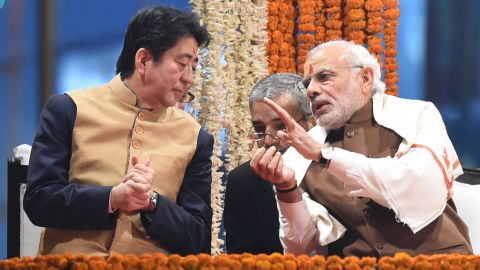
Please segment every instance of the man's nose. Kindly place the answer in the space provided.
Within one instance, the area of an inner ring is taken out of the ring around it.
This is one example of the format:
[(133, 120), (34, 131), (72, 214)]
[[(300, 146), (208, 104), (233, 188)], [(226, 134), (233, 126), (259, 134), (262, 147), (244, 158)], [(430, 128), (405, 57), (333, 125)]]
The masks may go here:
[(267, 147), (267, 145), (270, 146), (275, 145), (277, 144), (279, 140), (276, 136), (277, 132), (278, 131), (274, 129), (270, 130), (266, 129), (265, 131), (266, 133), (264, 138), (264, 142)]
[(269, 149), (267, 148), (271, 146), (274, 144), (275, 139), (270, 135), (265, 135), (264, 142), (265, 146), (269, 146), (265, 148)]
[(183, 72), (181, 78), (180, 78), (183, 84), (187, 84), (188, 86), (187, 88), (191, 85), (193, 81), (193, 77), (194, 73), (193, 71), (193, 67), (189, 66), (187, 66)]
[(306, 94), (307, 92), (307, 97), (312, 101), (314, 100), (316, 96), (321, 95), (322, 91), (323, 92), (321, 84), (315, 80), (312, 80), (308, 86), (307, 89)]

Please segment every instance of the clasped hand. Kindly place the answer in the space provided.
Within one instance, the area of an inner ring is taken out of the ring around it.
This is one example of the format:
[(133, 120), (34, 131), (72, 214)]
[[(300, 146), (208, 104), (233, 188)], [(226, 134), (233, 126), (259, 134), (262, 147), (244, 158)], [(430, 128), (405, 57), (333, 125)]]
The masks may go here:
[(113, 209), (117, 209), (129, 212), (139, 210), (147, 210), (150, 206), (150, 199), (152, 195), (152, 185), (155, 174), (154, 170), (150, 166), (150, 160), (146, 160), (142, 164), (136, 156), (132, 156), (132, 163), (133, 167), (129, 169), (121, 183), (114, 187), (111, 192), (111, 206)]

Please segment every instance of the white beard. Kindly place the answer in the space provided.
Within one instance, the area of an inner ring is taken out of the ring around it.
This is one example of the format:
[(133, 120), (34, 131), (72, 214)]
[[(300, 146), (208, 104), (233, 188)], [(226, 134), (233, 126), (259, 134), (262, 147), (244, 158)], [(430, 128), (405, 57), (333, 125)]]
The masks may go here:
[(317, 117), (315, 115), (317, 124), (327, 130), (332, 130), (337, 129), (345, 125), (346, 122), (350, 120), (353, 114), (357, 111), (364, 105), (361, 94), (356, 88), (353, 82), (353, 77), (350, 77), (348, 82), (347, 87), (345, 92), (341, 98), (342, 100), (335, 100), (328, 96), (324, 99), (331, 103), (333, 105), (333, 109), (330, 111)]

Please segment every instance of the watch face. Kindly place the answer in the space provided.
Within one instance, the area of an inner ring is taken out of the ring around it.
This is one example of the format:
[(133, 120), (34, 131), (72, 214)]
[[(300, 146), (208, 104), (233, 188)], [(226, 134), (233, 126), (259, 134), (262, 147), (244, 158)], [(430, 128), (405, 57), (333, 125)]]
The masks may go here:
[(151, 203), (154, 209), (156, 209), (158, 201), (158, 193), (154, 192), (153, 192), (151, 197), (150, 200)]
[(322, 152), (322, 157), (329, 160), (330, 159), (333, 157), (333, 147), (329, 146), (324, 146), (326, 147), (323, 147), (321, 151), (322, 151), (321, 154)]

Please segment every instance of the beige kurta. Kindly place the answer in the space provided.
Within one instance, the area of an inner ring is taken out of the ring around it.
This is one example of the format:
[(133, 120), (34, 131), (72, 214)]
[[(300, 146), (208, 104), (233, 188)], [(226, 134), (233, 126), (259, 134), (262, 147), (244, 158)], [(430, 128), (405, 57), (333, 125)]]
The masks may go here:
[[(170, 200), (175, 201), (183, 180), (185, 169), (194, 155), (200, 126), (195, 120), (182, 111), (172, 108), (161, 111), (148, 111), (136, 107), (136, 96), (123, 83), (117, 75), (112, 81), (104, 85), (84, 90), (67, 92), (78, 108), (72, 138), (72, 154), (70, 162), (70, 182), (92, 185), (114, 186), (120, 183), (130, 165), (132, 155), (136, 155), (142, 161), (150, 159), (156, 176), (153, 182), (153, 189)], [(125, 254), (129, 253), (138, 254), (163, 251), (161, 243), (149, 239), (140, 221), (139, 212), (120, 213), (114, 230), (74, 230), (46, 228), (40, 247), (40, 254), (63, 253), (70, 252), (106, 256), (115, 252)]]

